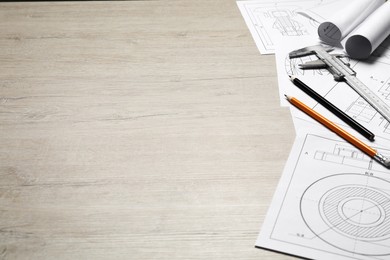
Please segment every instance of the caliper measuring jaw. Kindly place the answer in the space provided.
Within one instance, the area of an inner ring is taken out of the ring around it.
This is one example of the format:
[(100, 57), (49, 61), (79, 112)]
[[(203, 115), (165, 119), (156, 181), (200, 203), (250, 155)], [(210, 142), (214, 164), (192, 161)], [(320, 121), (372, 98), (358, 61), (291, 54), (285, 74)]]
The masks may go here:
[(340, 54), (330, 54), (330, 52), (335, 49), (331, 47), (326, 47), (319, 45), (310, 46), (293, 51), (289, 53), (289, 59), (298, 58), (310, 55), (314, 55), (317, 56), (318, 60), (312, 61), (299, 65), (300, 68), (304, 70), (313, 69), (327, 69), (333, 76), (335, 81), (344, 81), (365, 100), (379, 113), (381, 114), (384, 119), (390, 122), (390, 107), (381, 99), (375, 93), (356, 77), (356, 72), (351, 69), (350, 64), (341, 59), (347, 56)]

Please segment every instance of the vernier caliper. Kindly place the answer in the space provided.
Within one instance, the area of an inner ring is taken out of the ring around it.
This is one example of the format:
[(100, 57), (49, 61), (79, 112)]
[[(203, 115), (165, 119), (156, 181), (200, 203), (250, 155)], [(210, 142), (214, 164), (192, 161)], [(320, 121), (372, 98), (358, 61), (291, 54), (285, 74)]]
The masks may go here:
[(300, 64), (299, 67), (302, 69), (319, 69), (323, 68), (328, 70), (333, 76), (336, 81), (344, 81), (364, 99), (378, 112), (390, 123), (390, 107), (383, 101), (372, 91), (363, 83), (356, 77), (356, 72), (352, 70), (348, 63), (345, 63), (341, 58), (345, 55), (339, 54), (334, 55), (327, 53), (334, 49), (330, 47), (324, 47), (320, 45), (315, 45), (296, 50), (289, 53), (289, 58), (297, 58), (310, 55), (316, 55), (319, 60), (311, 61), (304, 64)]

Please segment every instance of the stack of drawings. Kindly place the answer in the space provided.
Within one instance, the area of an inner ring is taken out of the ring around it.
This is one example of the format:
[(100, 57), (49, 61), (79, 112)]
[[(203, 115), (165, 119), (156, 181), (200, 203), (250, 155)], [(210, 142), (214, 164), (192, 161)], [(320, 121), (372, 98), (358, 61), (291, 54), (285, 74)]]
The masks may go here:
[[(292, 106), (291, 111), (297, 136), (256, 243), (257, 247), (264, 248), (313, 259), (390, 259), (390, 171)], [(290, 59), (289, 52), (308, 46), (317, 45), (323, 41), (337, 45), (333, 53), (350, 54), (345, 60), (355, 71), (358, 78), (386, 104), (390, 106), (390, 37), (385, 38), (390, 32), (390, 3), (383, 0), (287, 0), (281, 1), (269, 0), (267, 1), (238, 1), (238, 6), (261, 54), (275, 54), (281, 106), (290, 106), (283, 94), (295, 96), (329, 119), (356, 136), (363, 138), (356, 132), (292, 84), (287, 75), (295, 75), (358, 122), (376, 134), (376, 141), (369, 144), (384, 155), (390, 155), (390, 127), (388, 122), (362, 98), (344, 82), (335, 82), (332, 75), (325, 69), (309, 70), (301, 70), (298, 65), (318, 59), (314, 56), (308, 56)], [(334, 10), (355, 12), (359, 17), (354, 25), (350, 20), (347, 24), (338, 13), (335, 17)], [(348, 39), (363, 41), (367, 39), (369, 43), (357, 51), (355, 45), (348, 44)], [(354, 6), (362, 5), (365, 12), (357, 12)], [(374, 33), (375, 28), (382, 32)], [(381, 19), (376, 18), (379, 12)]]

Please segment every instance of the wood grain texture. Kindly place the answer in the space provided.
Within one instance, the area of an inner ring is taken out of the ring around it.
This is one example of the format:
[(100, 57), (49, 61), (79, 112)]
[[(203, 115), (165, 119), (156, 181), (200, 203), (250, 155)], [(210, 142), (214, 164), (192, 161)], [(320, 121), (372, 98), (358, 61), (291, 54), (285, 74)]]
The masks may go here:
[(285, 259), (289, 257), (254, 248), (254, 244), (295, 136), (288, 110), (279, 106), (274, 56), (259, 54), (234, 1), (169, 1), (0, 3), (0, 259), (251, 259)]

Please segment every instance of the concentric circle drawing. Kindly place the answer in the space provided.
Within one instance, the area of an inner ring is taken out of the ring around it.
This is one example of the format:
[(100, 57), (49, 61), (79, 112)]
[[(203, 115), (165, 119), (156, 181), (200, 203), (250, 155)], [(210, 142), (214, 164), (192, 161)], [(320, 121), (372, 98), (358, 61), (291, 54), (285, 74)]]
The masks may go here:
[(306, 224), (315, 235), (327, 243), (342, 250), (356, 254), (373, 256), (390, 255), (390, 195), (384, 191), (383, 187), (387, 187), (390, 191), (390, 182), (383, 179), (367, 175), (347, 173), (334, 175), (320, 179), (308, 187), (303, 194), (300, 203), (300, 208), (301, 214)]

